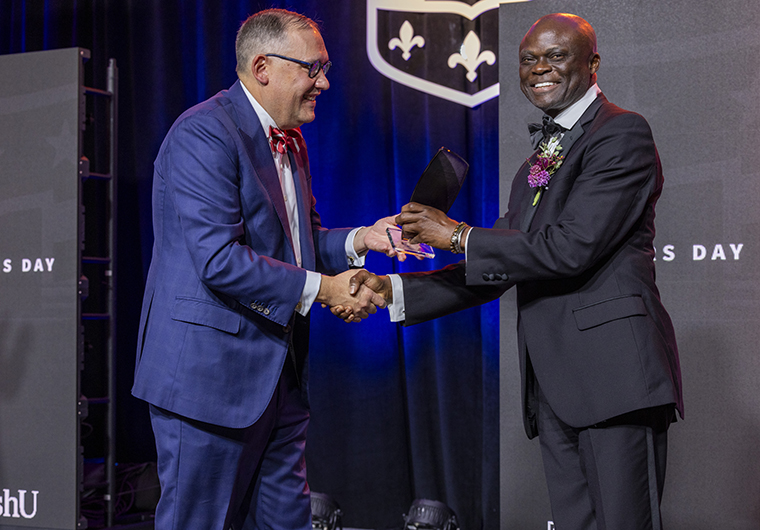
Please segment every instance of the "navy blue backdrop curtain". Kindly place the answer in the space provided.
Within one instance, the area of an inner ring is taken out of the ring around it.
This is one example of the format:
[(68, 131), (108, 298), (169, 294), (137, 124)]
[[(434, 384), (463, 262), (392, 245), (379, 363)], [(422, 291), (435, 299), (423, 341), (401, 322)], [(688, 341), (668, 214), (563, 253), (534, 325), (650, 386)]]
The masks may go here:
[[(367, 57), (367, 3), (355, 0), (270, 2), (219, 0), (152, 1), (42, 0), (38, 1), (0, 0), (0, 54), (78, 46), (92, 50), (86, 84), (103, 89), (108, 58), (116, 58), (120, 79), (118, 275), (118, 460), (137, 463), (155, 458), (146, 407), (129, 396), (141, 295), (152, 246), (150, 191), (153, 159), (173, 120), (188, 107), (231, 85), (235, 79), (234, 37), (241, 20), (265, 7), (290, 8), (320, 21), (333, 68), (328, 76), (332, 87), (318, 98), (316, 121), (303, 127), (311, 160), (314, 192), (326, 227), (365, 225), (397, 211), (406, 203), (421, 172), (441, 145), (467, 158), (471, 171), (449, 216), (479, 226), (490, 226), (498, 214), (497, 101), (493, 99), (471, 108), (396, 83), (375, 70)], [(414, 498), (444, 501), (456, 511), (463, 529), (498, 528), (498, 305), (493, 303), (408, 329), (390, 323), (385, 311), (359, 324), (346, 325), (318, 306), (312, 310), (311, 367), (312, 421), (307, 455), (311, 490), (329, 494), (343, 507), (345, 526), (376, 528), (398, 526)], [(401, 264), (379, 255), (369, 256), (366, 268), (379, 273), (434, 269), (456, 261), (456, 257), (440, 250), (435, 259)], [(495, 10), (479, 22), (443, 20), (462, 39), (474, 28), (496, 43), (497, 19)], [(409, 18), (418, 30), (435, 24), (419, 14), (389, 16), (382, 24), (380, 39), (399, 34), (399, 24)], [(496, 77), (496, 65), (480, 65), (481, 85)], [(445, 75), (464, 77), (454, 67)]]

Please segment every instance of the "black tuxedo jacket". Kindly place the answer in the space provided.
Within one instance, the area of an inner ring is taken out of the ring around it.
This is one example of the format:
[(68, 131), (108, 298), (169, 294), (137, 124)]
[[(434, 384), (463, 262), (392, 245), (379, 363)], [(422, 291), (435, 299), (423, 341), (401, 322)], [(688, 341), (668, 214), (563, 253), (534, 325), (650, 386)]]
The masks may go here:
[(404, 325), (411, 325), (491, 300), (516, 284), (518, 312), (518, 336), (523, 388), (525, 427), (530, 438), (537, 435), (533, 412), (534, 376), (556, 414), (572, 427), (586, 427), (634, 410), (674, 403), (683, 416), (680, 370), (674, 330), (656, 286), (653, 248), (655, 207), (664, 179), (649, 125), (640, 115), (620, 109), (600, 95), (562, 140), (564, 162), (551, 179), (538, 204), (532, 205), (536, 189), (528, 187), (529, 161), (520, 168), (512, 184), (508, 213), (490, 229), (473, 228), (467, 239), (467, 260), (438, 271), (402, 275), (406, 310)]

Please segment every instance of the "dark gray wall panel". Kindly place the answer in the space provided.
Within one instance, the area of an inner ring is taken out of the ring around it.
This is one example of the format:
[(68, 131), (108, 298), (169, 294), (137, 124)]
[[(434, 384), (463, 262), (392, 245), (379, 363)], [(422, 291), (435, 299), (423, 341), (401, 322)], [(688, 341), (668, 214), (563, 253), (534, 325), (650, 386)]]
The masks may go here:
[(79, 178), (78, 174), (82, 59), (78, 48), (4, 56), (0, 56), (0, 235), (0, 505), (0, 528), (20, 527), (25, 528), (75, 529), (78, 521), (78, 495), (79, 419), (77, 414), (80, 328), (78, 287), (79, 255)]

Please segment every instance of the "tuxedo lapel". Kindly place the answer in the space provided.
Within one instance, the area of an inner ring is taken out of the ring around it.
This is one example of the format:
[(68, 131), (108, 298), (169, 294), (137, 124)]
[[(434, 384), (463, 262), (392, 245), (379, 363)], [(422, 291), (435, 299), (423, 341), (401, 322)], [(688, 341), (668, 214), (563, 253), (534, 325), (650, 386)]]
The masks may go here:
[[(527, 194), (526, 200), (524, 200), (524, 211), (521, 220), (519, 230), (526, 233), (530, 228), (531, 224), (539, 205), (541, 197), (539, 197), (539, 201), (534, 204), (535, 196), (538, 190), (534, 188), (530, 188)], [(519, 178), (523, 178), (527, 186), (527, 177), (530, 169), (530, 164), (535, 163), (536, 159), (535, 153), (531, 158), (531, 162), (528, 166), (528, 172), (522, 171), (521, 170)]]
[(560, 142), (560, 146), (562, 147), (562, 152), (565, 157), (573, 145), (585, 132), (584, 127), (593, 120), (598, 110), (606, 99), (601, 93), (586, 110), (570, 131), (564, 134)]
[[(607, 101), (603, 94), (599, 94), (571, 129), (564, 134), (559, 144), (562, 149), (561, 153), (566, 159), (574, 143), (583, 135), (585, 131), (584, 127), (590, 123), (603, 103)], [(520, 225), (520, 231), (525, 232), (529, 231), (533, 220), (543, 198), (550, 190), (551, 186), (549, 186), (541, 192), (537, 202), (534, 205), (535, 193), (528, 193), (528, 201), (525, 205), (525, 210), (522, 217)], [(551, 180), (555, 182), (567, 174), (564, 166), (560, 168)], [(527, 184), (527, 172), (521, 170), (519, 178), (525, 178)], [(530, 160), (531, 164), (535, 162), (537, 154), (534, 153)], [(530, 165), (527, 166), (529, 171)]]

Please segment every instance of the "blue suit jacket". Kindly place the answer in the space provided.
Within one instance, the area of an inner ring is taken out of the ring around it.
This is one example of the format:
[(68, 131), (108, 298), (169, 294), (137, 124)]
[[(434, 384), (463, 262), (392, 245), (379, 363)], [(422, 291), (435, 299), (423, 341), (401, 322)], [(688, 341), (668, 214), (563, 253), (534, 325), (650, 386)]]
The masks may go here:
[(298, 201), (303, 269), (296, 266), (284, 200), (269, 144), (258, 118), (239, 82), (183, 113), (168, 132), (155, 162), (153, 189), (153, 222), (155, 241), (142, 307), (133, 395), (157, 406), (193, 419), (233, 428), (247, 427), (256, 421), (269, 402), (292, 343), (304, 394), (307, 380), (308, 320), (295, 313), (306, 278), (305, 268), (331, 274), (348, 269), (344, 246), (349, 229), (329, 230), (322, 227), (314, 205), (306, 146), (301, 142), (299, 153), (290, 155)]
[(519, 352), (521, 357), (525, 426), (529, 437), (536, 434), (533, 379), (534, 374), (554, 411), (567, 425), (585, 427), (634, 410), (673, 403), (683, 413), (680, 367), (674, 331), (655, 284), (654, 249), (654, 208), (663, 186), (661, 167), (650, 128), (642, 116), (618, 108), (601, 95), (562, 140), (564, 159), (536, 206), (532, 206), (536, 190), (528, 186), (529, 163), (523, 164), (512, 184), (508, 212), (491, 229), (473, 228), (467, 239), (467, 261), (432, 273), (403, 275), (407, 326), (493, 299), (515, 284), (517, 289)]

